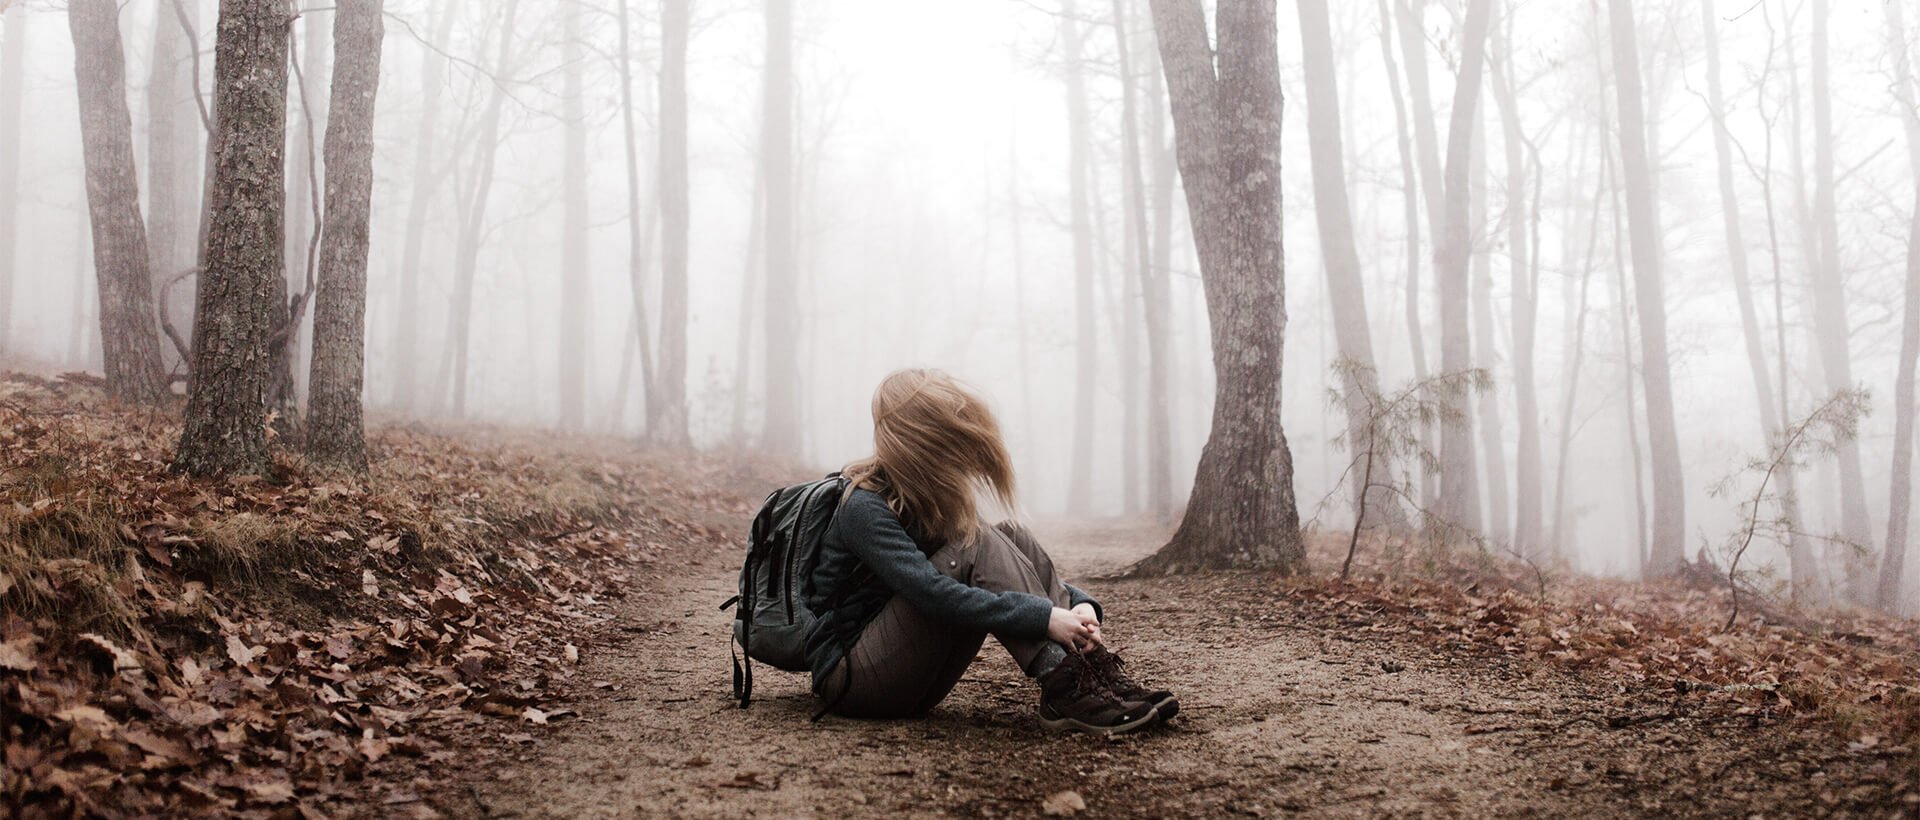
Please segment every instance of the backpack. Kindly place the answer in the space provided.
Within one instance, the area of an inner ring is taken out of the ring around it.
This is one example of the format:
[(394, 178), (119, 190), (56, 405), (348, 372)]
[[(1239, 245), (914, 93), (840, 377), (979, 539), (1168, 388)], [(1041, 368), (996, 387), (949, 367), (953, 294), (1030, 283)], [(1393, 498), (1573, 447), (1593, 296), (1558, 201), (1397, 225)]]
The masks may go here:
[(744, 709), (750, 703), (754, 659), (786, 671), (799, 672), (811, 669), (804, 647), (816, 615), (807, 606), (820, 545), (844, 493), (846, 481), (837, 471), (819, 480), (786, 487), (771, 492), (753, 521), (746, 558), (739, 574), (738, 593), (720, 606), (723, 611), (736, 605), (730, 652), (733, 657), (733, 696)]

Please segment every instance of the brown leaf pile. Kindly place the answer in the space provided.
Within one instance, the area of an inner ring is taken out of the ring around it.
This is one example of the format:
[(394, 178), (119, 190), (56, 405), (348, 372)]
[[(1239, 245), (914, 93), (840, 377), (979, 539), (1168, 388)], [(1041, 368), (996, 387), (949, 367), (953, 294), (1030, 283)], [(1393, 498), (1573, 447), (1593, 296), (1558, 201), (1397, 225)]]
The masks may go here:
[(446, 760), (442, 729), (482, 714), (525, 725), (560, 721), (572, 713), (555, 702), (566, 692), (587, 628), (671, 542), (723, 543), (742, 502), (725, 488), (756, 466), (645, 453), (618, 441), (555, 440), (474, 426), (451, 436), (383, 426), (372, 432), (373, 474), (365, 481), (317, 472), (284, 455), (273, 479), (189, 480), (165, 469), (179, 427), (171, 415), (112, 407), (85, 385), (8, 376), (0, 387), (0, 801), (27, 816), (166, 813), (319, 814), (393, 757)]
[(1689, 573), (1677, 579), (1638, 583), (1566, 573), (1541, 574), (1518, 562), (1483, 554), (1429, 557), (1423, 570), (1357, 571), (1355, 582), (1311, 578), (1289, 587), (1297, 605), (1322, 611), (1359, 631), (1406, 631), (1440, 644), (1541, 660), (1605, 679), (1631, 691), (1676, 693), (1709, 710), (1760, 717), (1802, 716), (1827, 721), (1843, 736), (1880, 756), (1913, 758), (1920, 741), (1920, 632), (1913, 621), (1857, 611), (1804, 612), (1742, 594), (1745, 615), (1732, 630), (1724, 630), (1731, 607), (1728, 591), (1709, 573)]

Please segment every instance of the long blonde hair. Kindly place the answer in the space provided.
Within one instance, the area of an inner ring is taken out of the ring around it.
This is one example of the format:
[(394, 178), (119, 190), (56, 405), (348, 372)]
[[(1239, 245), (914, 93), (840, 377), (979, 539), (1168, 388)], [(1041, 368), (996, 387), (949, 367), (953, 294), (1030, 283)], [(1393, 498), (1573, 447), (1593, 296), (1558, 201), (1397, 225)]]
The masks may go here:
[(854, 488), (866, 488), (882, 495), (915, 537), (937, 543), (965, 542), (976, 536), (980, 523), (976, 491), (983, 490), (1010, 511), (1014, 509), (1015, 484), (1011, 461), (992, 411), (980, 397), (942, 370), (908, 368), (888, 375), (875, 390), (871, 405), (874, 422), (874, 454), (844, 467), (849, 496)]

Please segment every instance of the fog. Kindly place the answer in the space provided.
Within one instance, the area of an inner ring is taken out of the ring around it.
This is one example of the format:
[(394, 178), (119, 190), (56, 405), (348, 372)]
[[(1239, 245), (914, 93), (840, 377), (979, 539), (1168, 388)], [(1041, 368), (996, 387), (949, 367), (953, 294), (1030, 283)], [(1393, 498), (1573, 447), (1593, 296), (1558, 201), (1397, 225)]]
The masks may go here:
[[(868, 453), (872, 387), (895, 367), (944, 367), (990, 396), (1006, 429), (1031, 513), (1068, 512), (1077, 430), (1090, 430), (1089, 515), (1141, 514), (1146, 507), (1144, 297), (1134, 272), (1114, 12), (1121, 8), (1138, 104), (1149, 224), (1168, 202), (1167, 280), (1170, 449), (1175, 502), (1185, 499), (1208, 428), (1213, 391), (1208, 314), (1182, 191), (1170, 174), (1174, 135), (1146, 2), (835, 0), (793, 4), (792, 132), (795, 299), (767, 305), (761, 192), (765, 3), (695, 2), (686, 61), (688, 238), (685, 381), (688, 432), (695, 447), (761, 446), (769, 412), (799, 419), (799, 457), (827, 469)], [(520, 0), (509, 29), (505, 2), (389, 0), (376, 118), (366, 325), (366, 403), (380, 419), (453, 418), (638, 437), (648, 434), (647, 384), (638, 358), (618, 0)], [(1475, 365), (1490, 371), (1489, 402), (1473, 402), (1480, 437), (1497, 416), (1498, 455), (1481, 450), (1485, 531), (1496, 544), (1511, 537), (1517, 491), (1515, 356), (1529, 352), (1536, 370), (1546, 527), (1571, 565), (1594, 573), (1637, 576), (1653, 483), (1635, 478), (1648, 445), (1632, 274), (1619, 166), (1607, 5), (1564, 0), (1495, 2), (1491, 70), (1509, 77), (1527, 176), (1515, 212), (1526, 217), (1538, 315), (1532, 349), (1516, 352), (1507, 138), (1490, 79), (1478, 106), (1472, 215)], [(1785, 377), (1786, 418), (1801, 418), (1834, 393), (1815, 315), (1821, 287), (1842, 304), (1844, 358), (1873, 409), (1856, 430), (1870, 547), (1884, 541), (1915, 167), (1891, 45), (1914, 40), (1913, 28), (1889, 36), (1890, 2), (1714, 1), (1735, 198), (1766, 368)], [(1686, 517), (1686, 554), (1717, 553), (1743, 519), (1748, 463), (1769, 453), (1723, 231), (1701, 2), (1640, 0), (1636, 16)], [(20, 170), (16, 235), (0, 235), (0, 280), (11, 281), (11, 305), (0, 299), (0, 367), (46, 373), (103, 368), (71, 39), (64, 2), (17, 1), (7, 10), (0, 73), (19, 60), (24, 83), (16, 146)], [(1300, 17), (1281, 1), (1278, 36), (1285, 104), (1282, 157), (1287, 313), (1283, 405), (1302, 520), (1329, 530), (1351, 525), (1345, 410), (1336, 402), (1338, 350), (1311, 175)], [(1398, 2), (1331, 3), (1332, 47), (1349, 198), (1375, 369), (1387, 393), (1416, 379), (1407, 309), (1409, 226), (1395, 107), (1408, 82), (1400, 30), (1386, 65), (1381, 14)], [(133, 0), (120, 6), (130, 113), (149, 233), (163, 211), (187, 226), (185, 238), (151, 250), (156, 280), (192, 265), (205, 134), (192, 87), (158, 100), (153, 78), (194, 63), (156, 60), (157, 45), (194, 23), (200, 95), (212, 93), (215, 2)], [(661, 6), (638, 2), (629, 8), (645, 328), (657, 357), (663, 320), (660, 137)], [(313, 222), (306, 163), (325, 129), (332, 9), (315, 5), (292, 26), (301, 73), (289, 101), (288, 280), (302, 293)], [(1431, 86), (1431, 118), (1443, 156), (1466, 3), (1426, 2), (1420, 54)], [(1092, 337), (1077, 327), (1071, 74), (1084, 75)], [(1802, 531), (1823, 536), (1846, 528), (1841, 460), (1827, 453), (1807, 455), (1798, 483)], [(163, 106), (187, 126), (176, 202), (154, 202), (148, 187), (155, 116)], [(798, 401), (768, 406), (769, 313), (792, 315)], [(454, 328), (464, 226), (482, 203), (461, 403)], [(1440, 342), (1431, 232), (1422, 213), (1417, 286), (1426, 371), (1438, 369)], [(569, 126), (584, 138), (585, 243), (568, 251)], [(1816, 166), (1816, 100), (1830, 106), (1833, 186), (1823, 203)], [(1786, 548), (1763, 538), (1746, 560), (1785, 572)], [(1811, 31), (1825, 14), (1828, 76), (1815, 83)], [(171, 295), (181, 332), (193, 307), (191, 277)], [(1092, 353), (1090, 414), (1076, 407), (1086, 350)], [(1831, 211), (1835, 271), (1817, 253)], [(1849, 546), (1821, 540), (1813, 546), (1836, 568)], [(501, 93), (497, 135), (486, 134), (489, 97)], [(488, 188), (483, 147), (498, 146)], [(1565, 435), (1564, 502), (1555, 509)], [(292, 367), (303, 402), (306, 366)]]

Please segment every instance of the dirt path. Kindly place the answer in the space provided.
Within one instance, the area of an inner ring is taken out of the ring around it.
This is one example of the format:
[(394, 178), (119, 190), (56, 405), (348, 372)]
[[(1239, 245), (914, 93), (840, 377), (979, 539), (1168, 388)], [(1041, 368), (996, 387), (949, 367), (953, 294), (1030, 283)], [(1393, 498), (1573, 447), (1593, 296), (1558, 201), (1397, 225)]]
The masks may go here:
[[(1086, 801), (1086, 816), (1440, 815), (1841, 814), (1880, 800), (1849, 792), (1856, 765), (1807, 731), (1689, 714), (1658, 692), (1625, 692), (1536, 664), (1428, 647), (1367, 619), (1292, 606), (1272, 579), (1241, 574), (1166, 581), (1088, 581), (1110, 612), (1109, 633), (1144, 676), (1179, 691), (1184, 706), (1168, 728), (1111, 740), (1046, 732), (1031, 719), (1037, 693), (991, 640), (953, 696), (922, 721), (870, 722), (831, 718), (813, 724), (805, 677), (761, 668), (753, 707), (741, 711), (728, 702), (730, 667), (718, 603), (729, 593), (737, 566), (733, 550), (706, 548), (628, 599), (600, 646), (584, 647), (579, 717), (542, 728), (497, 723), (479, 730), (490, 749), (429, 788), (428, 804), (454, 815), (528, 817), (1038, 816), (1048, 795), (1073, 789)], [(1088, 547), (1067, 533), (1054, 546), (1063, 568), (1117, 566), (1132, 550)]]

